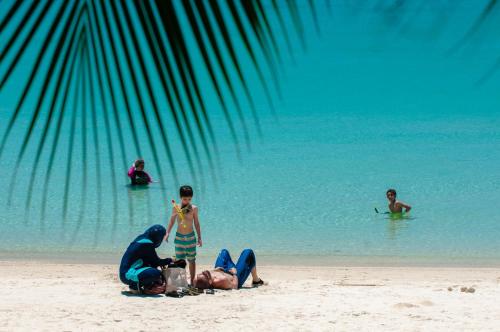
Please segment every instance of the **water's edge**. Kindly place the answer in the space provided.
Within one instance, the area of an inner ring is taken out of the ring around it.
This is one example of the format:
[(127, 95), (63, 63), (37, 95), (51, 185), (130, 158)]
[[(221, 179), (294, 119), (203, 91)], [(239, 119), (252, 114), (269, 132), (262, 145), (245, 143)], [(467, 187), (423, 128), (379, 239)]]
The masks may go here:
[[(399, 257), (385, 256), (324, 256), (312, 257), (305, 255), (273, 255), (257, 254), (257, 259), (258, 265), (269, 266), (305, 266), (312, 267), (316, 266), (327, 267), (410, 267), (434, 268), (436, 267), (453, 268), (500, 268), (500, 260), (497, 258), (452, 257), (454, 258), (434, 257), (400, 256)], [(32, 261), (44, 263), (77, 264), (119, 264), (121, 256), (115, 253), (104, 252), (100, 253), (91, 253), (67, 254), (63, 256), (59, 253), (13, 252), (5, 252), (0, 252), (0, 261), (14, 261), (19, 262), (28, 261)], [(196, 262), (201, 265), (211, 265), (216, 258), (206, 255), (199, 255)]]

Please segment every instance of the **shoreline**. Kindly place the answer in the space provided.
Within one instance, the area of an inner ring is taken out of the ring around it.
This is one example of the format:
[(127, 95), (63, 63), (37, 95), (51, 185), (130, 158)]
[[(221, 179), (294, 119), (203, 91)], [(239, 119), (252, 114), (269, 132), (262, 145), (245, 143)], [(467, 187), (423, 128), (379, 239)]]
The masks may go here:
[[(405, 256), (342, 256), (338, 255), (324, 256), (320, 255), (312, 257), (309, 255), (268, 255), (256, 252), (258, 264), (268, 266), (277, 266), (298, 267), (302, 266), (319, 267), (392, 267), (397, 268), (401, 267), (444, 268), (500, 268), (500, 258), (490, 257), (435, 257)], [(97, 252), (93, 253), (87, 252), (74, 252), (64, 253), (56, 252), (52, 253), (30, 252), (6, 252), (4, 251), (0, 253), (0, 262), (21, 261), (70, 264), (97, 264), (102, 265), (119, 264), (121, 258), (121, 254), (106, 252)], [(215, 260), (216, 254), (212, 256), (206, 255), (197, 255), (197, 261), (203, 265), (209, 265)], [(237, 254), (234, 253), (234, 259), (237, 259)], [(161, 252), (160, 257), (164, 256)]]
[[(258, 288), (216, 292), (212, 295), (189, 296), (179, 299), (162, 296), (127, 296), (121, 293), (128, 288), (119, 282), (117, 275), (118, 264), (69, 264), (28, 261), (0, 261), (4, 286), (0, 308), (0, 324), (7, 330), (74, 330), (76, 326), (81, 330), (103, 331), (116, 330), (159, 330), (185, 331), (187, 327), (202, 331), (238, 329), (244, 331), (266, 328), (281, 331), (324, 331), (339, 330), (384, 331), (447, 330), (490, 331), (497, 330), (500, 317), (500, 268), (474, 268), (366, 267), (258, 266), (258, 274), (269, 284)], [(473, 292), (461, 292), (461, 287), (474, 288)], [(200, 265), (199, 270), (206, 269), (208, 265)]]

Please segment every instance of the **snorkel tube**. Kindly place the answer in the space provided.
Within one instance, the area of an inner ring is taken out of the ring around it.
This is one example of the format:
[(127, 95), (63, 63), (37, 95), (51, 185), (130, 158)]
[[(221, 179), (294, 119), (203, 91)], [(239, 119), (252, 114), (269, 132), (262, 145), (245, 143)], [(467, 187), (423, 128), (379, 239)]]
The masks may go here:
[(176, 211), (178, 213), (179, 217), (182, 220), (180, 221), (184, 221), (184, 214), (182, 210), (178, 204), (177, 205), (174, 199), (172, 199), (171, 202), (173, 206), (173, 207)]

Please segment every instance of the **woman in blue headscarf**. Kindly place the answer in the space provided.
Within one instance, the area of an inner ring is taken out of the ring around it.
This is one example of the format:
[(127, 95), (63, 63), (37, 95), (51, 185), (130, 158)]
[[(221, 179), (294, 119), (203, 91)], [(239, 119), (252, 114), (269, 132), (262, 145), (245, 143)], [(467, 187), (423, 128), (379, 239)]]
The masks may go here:
[(167, 230), (161, 225), (155, 225), (150, 227), (142, 234), (137, 237), (128, 247), (122, 258), (119, 272), (120, 280), (134, 290), (146, 289), (163, 282), (161, 272), (158, 268), (160, 266), (172, 266), (185, 267), (185, 261), (174, 261), (170, 258), (160, 259), (157, 254), (155, 249), (159, 247), (162, 243)]

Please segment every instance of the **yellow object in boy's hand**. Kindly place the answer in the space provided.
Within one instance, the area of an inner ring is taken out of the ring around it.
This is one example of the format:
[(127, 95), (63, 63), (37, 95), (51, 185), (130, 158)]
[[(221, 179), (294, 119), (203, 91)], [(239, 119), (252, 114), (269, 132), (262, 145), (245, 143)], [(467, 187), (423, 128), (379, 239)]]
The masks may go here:
[(182, 222), (184, 219), (184, 214), (182, 210), (179, 205), (178, 205), (174, 202), (176, 201), (172, 199), (172, 202), (171, 200), (174, 209), (175, 209), (181, 220)]

